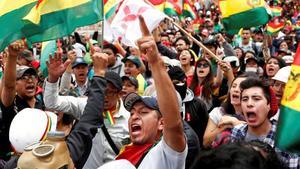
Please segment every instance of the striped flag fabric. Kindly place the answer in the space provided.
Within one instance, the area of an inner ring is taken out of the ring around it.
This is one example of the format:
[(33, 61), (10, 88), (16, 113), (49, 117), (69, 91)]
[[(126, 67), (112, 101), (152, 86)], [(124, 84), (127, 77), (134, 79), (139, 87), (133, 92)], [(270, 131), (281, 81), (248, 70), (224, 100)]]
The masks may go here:
[(184, 0), (183, 9), (183, 14), (181, 14), (185, 17), (191, 17), (192, 19), (196, 19), (197, 17), (197, 15), (192, 6), (193, 6), (188, 0)]
[(23, 19), (26, 24), (21, 30), (29, 42), (30, 41), (32, 43), (46, 41), (59, 38), (70, 34), (78, 27), (94, 24), (103, 19), (103, 4), (102, 0), (45, 0), (39, 0), (35, 7), (34, 5), (31, 10)]
[(291, 152), (300, 153), (300, 139), (299, 135), (300, 131), (300, 127), (299, 123), (300, 117), (300, 64), (300, 43), (294, 57), (294, 61), (291, 67), (291, 73), (289, 77), (288, 81), (285, 87), (284, 94), (281, 101), (280, 113), (276, 135), (275, 143), (277, 147), (283, 150)]
[(182, 4), (179, 3), (175, 0), (166, 0), (164, 8), (164, 13), (170, 16), (174, 16), (174, 15), (178, 16), (182, 14)]
[(283, 9), (281, 7), (277, 6), (274, 6), (270, 7), (270, 9), (272, 13), (273, 16), (281, 16), (282, 12)]
[(23, 33), (20, 31), (25, 25), (25, 24), (22, 20), (22, 18), (26, 16), (29, 11), (36, 5), (37, 1), (38, 0), (25, 0), (19, 1), (5, 0), (1, 0), (0, 3), (0, 25), (2, 25), (0, 33), (0, 51), (3, 51), (5, 48), (7, 46), (14, 41), (20, 39), (24, 37)]
[(104, 15), (106, 19), (106, 20), (110, 20), (115, 14), (118, 8), (123, 1), (124, 0), (104, 0)]
[(285, 24), (282, 22), (277, 22), (279, 23), (273, 22), (269, 22), (267, 25), (267, 33), (269, 34), (273, 34), (279, 32), (283, 27), (284, 29)]
[(268, 6), (264, 0), (219, 0), (219, 5), (222, 15), (222, 20), (225, 30), (230, 34), (234, 34), (238, 33), (241, 28), (247, 28), (254, 27), (266, 24), (269, 20), (271, 17), (271, 13)]

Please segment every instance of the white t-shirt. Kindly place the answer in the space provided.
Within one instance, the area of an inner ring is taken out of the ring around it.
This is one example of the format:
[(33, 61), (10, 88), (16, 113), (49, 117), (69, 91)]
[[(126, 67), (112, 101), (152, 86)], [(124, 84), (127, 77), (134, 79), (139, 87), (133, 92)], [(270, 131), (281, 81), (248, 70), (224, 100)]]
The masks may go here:
[[(158, 144), (149, 151), (140, 164), (138, 168), (139, 169), (184, 169), (185, 167), (185, 161), (187, 154), (188, 149), (186, 144), (185, 150), (183, 152), (179, 152), (175, 151), (168, 146), (163, 139), (162, 139)], [(98, 168), (99, 169), (127, 169), (132, 168), (132, 166), (128, 166), (128, 161), (126, 160), (118, 160), (110, 162), (109, 162)], [(119, 163), (118, 167), (116, 167), (116, 163)], [(120, 163), (124, 163), (124, 165), (122, 164)]]
[(209, 118), (217, 125), (218, 125), (223, 115), (222, 110), (221, 112), (221, 107), (217, 107), (213, 109), (209, 114)]

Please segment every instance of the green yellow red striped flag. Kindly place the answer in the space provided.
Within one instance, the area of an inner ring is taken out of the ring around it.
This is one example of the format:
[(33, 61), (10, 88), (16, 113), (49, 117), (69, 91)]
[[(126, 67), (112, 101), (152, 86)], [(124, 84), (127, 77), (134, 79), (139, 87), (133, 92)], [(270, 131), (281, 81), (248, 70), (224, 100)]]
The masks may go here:
[(123, 0), (104, 0), (104, 15), (106, 19), (106, 20), (110, 20), (115, 14), (118, 8)]
[(271, 11), (273, 16), (281, 16), (282, 10), (284, 10), (280, 7), (278, 6), (274, 6), (270, 7), (270, 9)]
[(285, 25), (283, 22), (276, 23), (274, 22), (269, 22), (267, 25), (267, 33), (270, 34), (276, 33), (280, 31)]
[(170, 16), (174, 15), (178, 16), (182, 14), (182, 4), (178, 3), (174, 0), (166, 0), (164, 8), (164, 13)]
[(264, 0), (219, 0), (219, 5), (222, 15), (222, 20), (224, 27), (227, 32), (231, 34), (235, 34), (238, 33), (241, 28), (247, 28), (259, 26), (267, 23), (271, 17), (271, 13), (268, 6)]
[(26, 24), (21, 30), (27, 39), (29, 41), (33, 43), (55, 39), (65, 36), (72, 33), (77, 27), (93, 24), (103, 19), (103, 4), (102, 0), (45, 0), (39, 0), (36, 6), (32, 7), (31, 11), (22, 19)]
[(294, 61), (291, 68), (291, 73), (288, 81), (285, 87), (284, 94), (281, 101), (280, 115), (279, 118), (278, 125), (275, 142), (278, 148), (291, 152), (300, 153), (300, 139), (299, 135), (300, 131), (300, 127), (299, 123), (300, 117), (300, 64), (300, 45), (299, 43), (297, 51), (294, 57)]
[(23, 17), (26, 16), (29, 11), (36, 5), (37, 1), (38, 0), (20, 0), (16, 1), (8, 0), (1, 0), (0, 3), (0, 23), (1, 27), (0, 36), (0, 51), (1, 51), (7, 46), (14, 41), (20, 39), (24, 37), (23, 33), (20, 30), (24, 27), (25, 23), (22, 20)]
[(187, 0), (185, 0), (183, 6), (183, 14), (181, 14), (185, 17), (192, 17), (190, 18), (195, 19), (197, 18), (197, 14), (196, 13), (192, 7), (192, 3), (191, 5), (190, 2)]

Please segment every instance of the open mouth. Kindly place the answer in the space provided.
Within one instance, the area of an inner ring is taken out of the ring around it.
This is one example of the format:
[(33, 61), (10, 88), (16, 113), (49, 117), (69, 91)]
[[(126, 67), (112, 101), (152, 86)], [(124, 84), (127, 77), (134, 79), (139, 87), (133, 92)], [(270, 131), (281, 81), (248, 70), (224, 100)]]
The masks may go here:
[(131, 124), (131, 132), (133, 135), (138, 134), (141, 130), (141, 126), (137, 124), (133, 124), (132, 126)]
[(27, 90), (25, 91), (34, 92), (35, 90), (35, 86), (33, 85), (27, 85), (25, 89)]
[(269, 73), (273, 73), (275, 71), (274, 68), (269, 68), (268, 71)]
[(237, 94), (232, 94), (232, 98), (235, 99), (239, 99), (241, 97)]
[(254, 121), (256, 120), (256, 114), (253, 112), (247, 112), (246, 114), (248, 121), (251, 121), (249, 122)]
[(199, 73), (204, 73), (204, 70), (199, 70)]

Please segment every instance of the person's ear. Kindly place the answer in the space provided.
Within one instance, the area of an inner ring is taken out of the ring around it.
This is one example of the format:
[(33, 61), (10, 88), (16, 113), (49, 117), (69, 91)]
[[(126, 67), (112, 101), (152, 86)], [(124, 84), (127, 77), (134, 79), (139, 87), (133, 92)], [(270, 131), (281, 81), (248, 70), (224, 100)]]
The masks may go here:
[(158, 122), (158, 130), (163, 131), (164, 121), (162, 117), (161, 117)]

